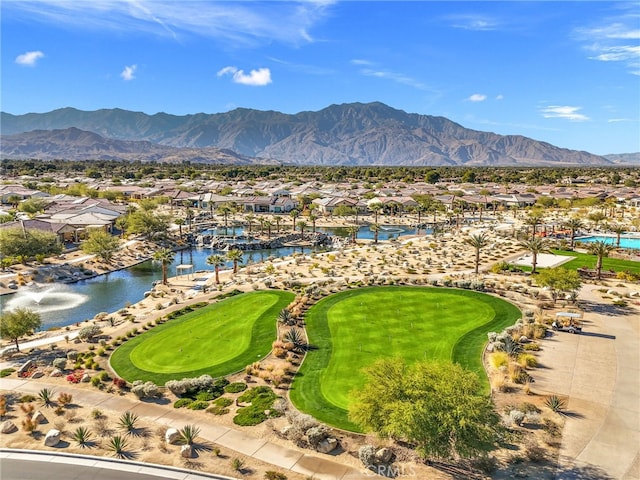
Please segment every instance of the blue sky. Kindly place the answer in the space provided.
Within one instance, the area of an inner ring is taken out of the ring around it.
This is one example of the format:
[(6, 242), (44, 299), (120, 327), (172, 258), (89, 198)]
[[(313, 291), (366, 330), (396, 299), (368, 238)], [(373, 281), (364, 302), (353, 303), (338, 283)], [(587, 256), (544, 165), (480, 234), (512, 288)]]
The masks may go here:
[(1, 0), (1, 108), (15, 114), (46, 111), (68, 106), (84, 110), (115, 107), (149, 113), (164, 112), (173, 114), (220, 113), (239, 107), (294, 113), (325, 108), (332, 104), (379, 101), (410, 113), (444, 116), (471, 129), (522, 135), (563, 147), (603, 154), (640, 151), (640, 4), (636, 2), (476, 2), (254, 1), (216, 2), (207, 1)]

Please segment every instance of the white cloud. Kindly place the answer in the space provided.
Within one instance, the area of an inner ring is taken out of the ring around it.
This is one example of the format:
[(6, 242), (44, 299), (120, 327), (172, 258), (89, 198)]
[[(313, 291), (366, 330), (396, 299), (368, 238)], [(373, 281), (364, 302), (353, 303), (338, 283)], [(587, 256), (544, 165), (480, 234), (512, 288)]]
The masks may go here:
[(483, 15), (470, 14), (466, 15), (459, 15), (449, 16), (448, 18), (454, 28), (477, 31), (489, 31), (496, 30), (499, 26), (499, 22), (495, 19)]
[(20, 65), (27, 66), (35, 66), (38, 60), (44, 57), (44, 53), (41, 51), (29, 51), (17, 56), (15, 62)]
[(264, 86), (272, 83), (270, 69), (266, 68), (260, 68), (255, 70), (251, 70), (248, 74), (234, 66), (227, 66), (217, 72), (217, 76), (221, 77), (225, 75), (231, 75), (234, 83), (252, 86)]
[(599, 61), (608, 62), (618, 62), (626, 66), (630, 74), (640, 75), (640, 30), (638, 26), (638, 14), (630, 8), (628, 12), (624, 7), (622, 14), (602, 19), (598, 25), (578, 28), (574, 30), (574, 37), (584, 44), (583, 48), (590, 53), (588, 58)]
[(129, 81), (135, 79), (135, 73), (137, 69), (137, 66), (138, 65), (134, 64), (129, 66), (125, 66), (123, 71), (120, 74), (121, 78), (126, 81)]
[(223, 40), (233, 47), (264, 45), (264, 41), (274, 41), (294, 45), (316, 41), (310, 31), (329, 15), (333, 1), (276, 2), (222, 2), (154, 0), (102, 0), (80, 1), (56, 0), (23, 0), (3, 3), (3, 14), (10, 11), (12, 16), (28, 22), (38, 21), (58, 26), (64, 25), (87, 30), (114, 31), (121, 33), (142, 32), (179, 39), (187, 34)]
[(483, 94), (473, 94), (466, 100), (473, 102), (481, 102), (486, 100), (487, 98), (487, 96)]
[(505, 97), (501, 94), (499, 94), (494, 98), (497, 100), (503, 100), (504, 98)]
[(583, 114), (578, 113), (583, 107), (565, 106), (549, 106), (540, 109), (541, 114), (545, 118), (560, 118), (567, 119), (571, 121), (584, 121), (589, 120), (589, 117)]

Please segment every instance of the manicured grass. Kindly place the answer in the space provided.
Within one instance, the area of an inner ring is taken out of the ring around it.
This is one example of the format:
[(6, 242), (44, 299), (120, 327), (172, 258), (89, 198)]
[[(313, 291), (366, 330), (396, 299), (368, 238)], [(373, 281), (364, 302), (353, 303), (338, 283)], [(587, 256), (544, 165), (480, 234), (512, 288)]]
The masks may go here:
[(450, 360), (478, 373), (489, 387), (482, 368), (481, 353), (489, 331), (499, 331), (521, 317), (521, 312), (513, 305), (497, 298), (472, 291), (440, 288), (396, 287), (371, 287), (339, 293), (324, 299), (310, 309), (306, 316), (306, 320), (311, 349), (294, 380), (290, 394), (291, 401), (300, 409), (327, 423), (343, 429), (357, 431), (358, 427), (348, 420), (349, 393), (364, 384), (362, 368), (381, 358), (402, 357), (409, 362), (421, 360)]
[(215, 377), (230, 374), (263, 357), (271, 351), (271, 344), (276, 338), (276, 319), (279, 311), (287, 306), (295, 297), (292, 293), (281, 291), (262, 291), (238, 295), (181, 316), (128, 341), (115, 350), (110, 360), (111, 365), (118, 375), (129, 381), (139, 380), (150, 381), (162, 386), (168, 380), (207, 374)]
[[(552, 250), (552, 254), (577, 257), (561, 266), (568, 269), (577, 269), (585, 266), (591, 269), (594, 269), (598, 258), (594, 255), (572, 251), (558, 250)], [(603, 271), (612, 270), (618, 272), (628, 272), (636, 274), (640, 274), (640, 262), (607, 257), (603, 258)]]

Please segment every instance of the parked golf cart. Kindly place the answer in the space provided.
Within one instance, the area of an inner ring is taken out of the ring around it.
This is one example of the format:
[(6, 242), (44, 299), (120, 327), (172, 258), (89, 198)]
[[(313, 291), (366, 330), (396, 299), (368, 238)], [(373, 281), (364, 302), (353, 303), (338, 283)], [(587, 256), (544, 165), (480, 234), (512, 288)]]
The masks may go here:
[(555, 319), (552, 324), (553, 331), (560, 331), (567, 332), (573, 334), (580, 333), (582, 330), (582, 316), (580, 313), (564, 312), (560, 312), (556, 314)]

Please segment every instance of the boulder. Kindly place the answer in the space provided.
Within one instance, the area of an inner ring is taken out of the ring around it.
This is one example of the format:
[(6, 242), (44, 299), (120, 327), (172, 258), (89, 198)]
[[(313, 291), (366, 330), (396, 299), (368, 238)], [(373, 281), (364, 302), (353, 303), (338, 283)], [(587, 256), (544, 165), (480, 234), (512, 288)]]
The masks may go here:
[(338, 447), (338, 440), (332, 437), (328, 437), (317, 444), (316, 450), (320, 453), (328, 454)]
[(32, 379), (35, 379), (43, 377), (46, 374), (41, 370), (36, 370), (31, 376)]
[(18, 429), (16, 425), (11, 421), (7, 420), (0, 424), (0, 434), (8, 434), (12, 433)]
[(87, 373), (86, 373), (81, 377), (81, 381), (82, 383), (86, 383), (90, 382), (91, 378), (91, 376)]
[(179, 430), (175, 428), (168, 428), (165, 434), (165, 439), (166, 443), (170, 444), (174, 444), (179, 440), (181, 436)]
[(26, 372), (36, 365), (35, 361), (33, 360), (29, 360), (23, 364), (17, 371), (17, 374), (19, 377)]
[(386, 464), (390, 462), (393, 457), (393, 453), (391, 449), (385, 447), (376, 451), (375, 455), (375, 459), (377, 463), (384, 464)]
[(46, 418), (41, 411), (38, 411), (34, 412), (31, 419), (33, 423), (37, 424), (41, 424), (46, 422), (47, 420)]
[(50, 374), (50, 377), (59, 377), (63, 376), (63, 372), (59, 369), (55, 368), (57, 369), (53, 369)]
[(55, 429), (51, 429), (46, 433), (44, 441), (44, 445), (46, 446), (53, 447), (57, 446), (61, 439), (61, 433), (59, 430)]
[(192, 458), (193, 454), (193, 449), (191, 445), (183, 445), (181, 448), (180, 453), (181, 457), (188, 458)]
[(529, 343), (529, 338), (527, 336), (523, 335), (519, 338), (519, 343), (520, 343), (524, 344)]

